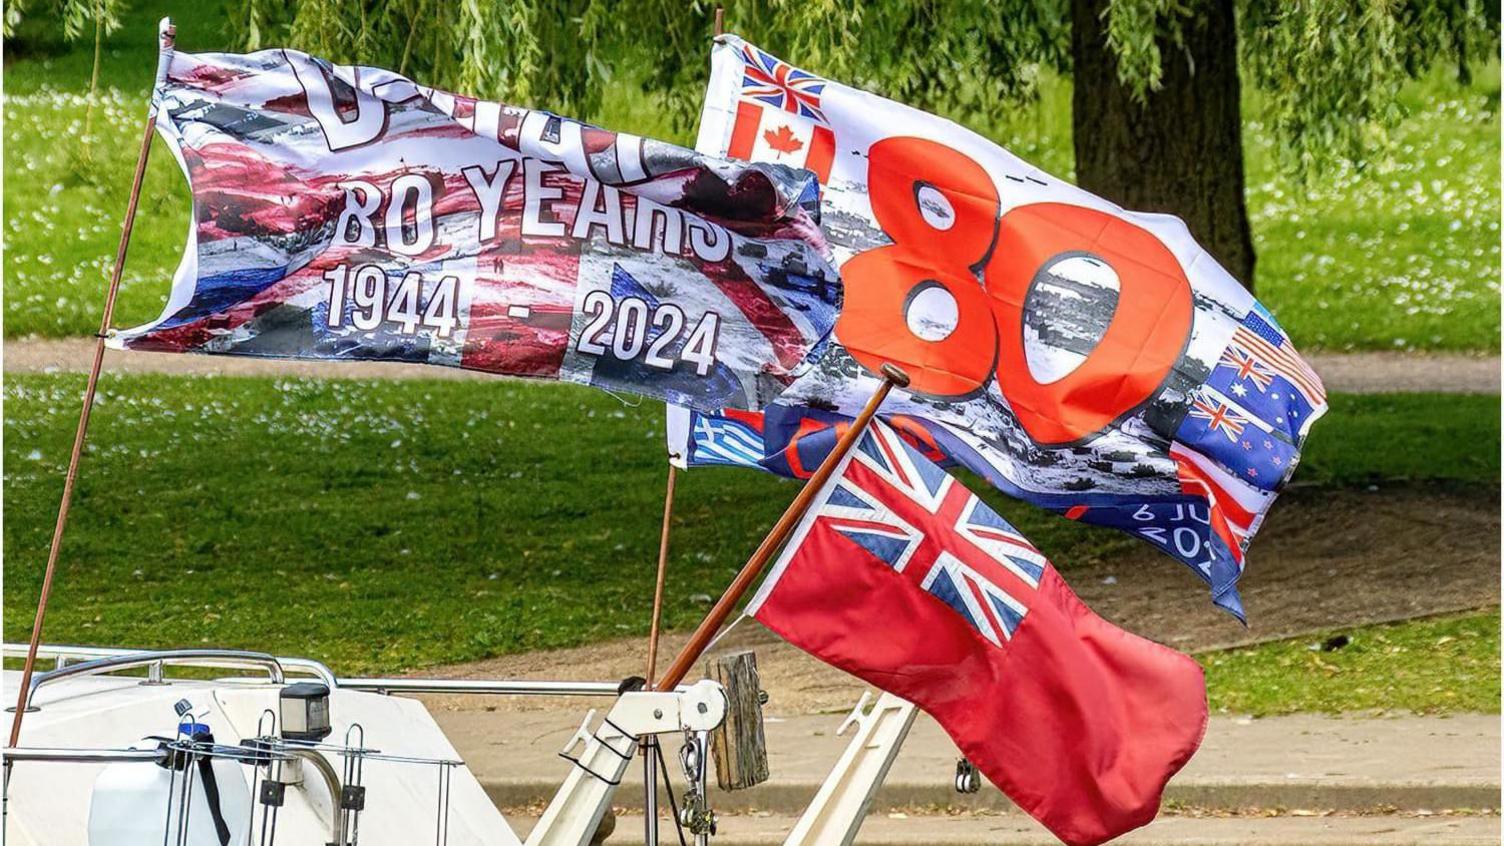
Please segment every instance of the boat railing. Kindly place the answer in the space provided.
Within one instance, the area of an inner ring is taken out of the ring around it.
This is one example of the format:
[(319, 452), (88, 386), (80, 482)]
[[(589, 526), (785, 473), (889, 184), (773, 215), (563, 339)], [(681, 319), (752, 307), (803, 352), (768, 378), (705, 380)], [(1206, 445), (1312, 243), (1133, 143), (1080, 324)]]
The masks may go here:
[(30, 747), (7, 747), (1, 753), (7, 762), (95, 763), (138, 762), (160, 763), (166, 759), (166, 753), (159, 749), (68, 748)]
[(28, 698), (29, 702), (41, 687), (71, 678), (111, 673), (132, 669), (147, 668), (148, 674), (144, 684), (165, 684), (164, 670), (166, 666), (191, 666), (230, 669), (260, 669), (265, 671), (270, 682), (274, 684), (282, 684), (286, 681), (283, 667), (276, 657), (269, 654), (249, 651), (213, 649), (180, 649), (176, 650), (145, 650), (99, 657), (76, 664), (64, 664), (52, 670), (31, 677)]
[[(530, 696), (587, 696), (616, 697), (623, 686), (617, 681), (387, 677), (341, 678), (321, 662), (312, 659), (233, 650), (201, 649), (152, 650), (49, 644), (41, 644), (37, 652), (38, 658), (55, 662), (55, 669), (33, 677), (30, 694), (49, 681), (143, 667), (148, 669), (147, 683), (163, 683), (165, 666), (178, 665), (232, 669), (265, 669), (270, 683), (282, 684), (289, 675), (313, 677), (334, 688), (390, 695), (422, 694)], [(0, 650), (5, 658), (22, 658), (27, 654), (28, 644), (4, 643)]]

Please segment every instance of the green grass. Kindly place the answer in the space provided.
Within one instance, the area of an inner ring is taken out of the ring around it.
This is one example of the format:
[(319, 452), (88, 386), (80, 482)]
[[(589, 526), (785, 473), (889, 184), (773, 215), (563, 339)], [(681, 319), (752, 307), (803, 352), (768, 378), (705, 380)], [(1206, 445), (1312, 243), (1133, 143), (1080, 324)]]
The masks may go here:
[[(1500, 709), (1500, 612), (1495, 611), (1364, 627), (1198, 656), (1206, 671), (1211, 707), (1215, 711), (1262, 716), (1298, 712), (1408, 711), (1417, 713), (1468, 712), (1498, 713)], [(1323, 652), (1322, 645), (1338, 634), (1349, 638), (1345, 647)]]
[(1490, 484), (1499, 479), (1500, 397), (1484, 395), (1414, 394), (1336, 395), (1332, 395), (1329, 415), (1314, 424), (1312, 436), (1308, 439), (1294, 481), (1301, 485), (1318, 484), (1352, 486), (1374, 483), (1459, 482)]
[[(214, 645), (307, 653), (349, 672), (385, 671), (646, 632), (664, 477), (661, 405), (630, 406), (586, 388), (552, 384), (111, 376), (96, 410), (47, 630), (48, 640), (149, 646)], [(1498, 452), (1475, 444), (1498, 444), (1497, 398), (1405, 396), (1378, 403), (1369, 398), (1338, 397), (1312, 449), (1313, 478), (1340, 485), (1396, 476), (1498, 486)], [(29, 629), (84, 379), (81, 375), (10, 375), (4, 383), (5, 636), (22, 639)], [(670, 628), (692, 625), (705, 611), (704, 595), (717, 595), (794, 493), (793, 483), (746, 471), (711, 469), (684, 474), (679, 488), (665, 619)], [(1137, 546), (1124, 535), (1063, 520), (989, 492), (988, 499), (1070, 572), (1071, 566), (1100, 562)], [(1318, 449), (1315, 444), (1395, 439), (1426, 415), (1473, 427), (1407, 447), (1426, 450), (1429, 460), (1403, 460), (1390, 450)]]
[[(661, 405), (626, 406), (600, 392), (558, 384), (318, 381), (111, 376), (95, 417), (48, 628), (48, 639), (161, 646), (203, 642), (293, 652), (309, 650), (347, 671), (394, 669), (646, 632), (665, 472)], [(24, 637), (38, 588), (83, 380), (75, 375), (9, 376), (5, 385), (5, 634)], [(681, 478), (666, 608), (668, 626), (691, 626), (705, 611), (703, 595), (717, 595), (793, 495), (794, 483), (742, 470), (699, 470)], [(1024, 527), (1073, 560), (1086, 560), (1133, 542), (1009, 504)]]
[[(1360, 168), (1341, 167), (1302, 186), (1277, 172), (1271, 139), (1258, 121), (1258, 94), (1249, 93), (1245, 106), (1249, 204), (1259, 256), (1258, 291), (1304, 349), (1499, 350), (1499, 70), (1496, 62), (1479, 71), (1475, 85), (1464, 87), (1442, 71), (1407, 87), (1401, 103), (1410, 115), (1394, 134), (1393, 156)], [(179, 17), (180, 47), (194, 52), (225, 48), (226, 42), (222, 5), (211, 1), (188, 5), (157, 0), (135, 4), (126, 27), (108, 41), (102, 77), (109, 89), (98, 103), (88, 155), (83, 152), (83, 110), (91, 46), (35, 36), (50, 24), (32, 20), (26, 37), (7, 46), (5, 121), (5, 336), (80, 336), (97, 330), (100, 295), (114, 250), (154, 62), (154, 21), (169, 10)], [(175, 165), (159, 144), (150, 167), (117, 315), (120, 326), (153, 318), (164, 300), (187, 223), (188, 199)], [(1037, 165), (1068, 179), (1072, 171), (1069, 84), (1049, 79), (1038, 102), (968, 124)], [(621, 80), (597, 120), (608, 126), (686, 142), (691, 133), (666, 123), (665, 112)]]
[(1361, 169), (1344, 167), (1301, 186), (1276, 174), (1270, 139), (1257, 123), (1246, 123), (1244, 135), (1248, 156), (1247, 197), (1258, 258), (1258, 294), (1302, 347), (1333, 349), (1460, 350), (1499, 350), (1500, 175), (1499, 68), (1494, 63), (1467, 89), (1440, 72), (1407, 88), (1400, 101), (1409, 115), (1393, 134), (1392, 157)]

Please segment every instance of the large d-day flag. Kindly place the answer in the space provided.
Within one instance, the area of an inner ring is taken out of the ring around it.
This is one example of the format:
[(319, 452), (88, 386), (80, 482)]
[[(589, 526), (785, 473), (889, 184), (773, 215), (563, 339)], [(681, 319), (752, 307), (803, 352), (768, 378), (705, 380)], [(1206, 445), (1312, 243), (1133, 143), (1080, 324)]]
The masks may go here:
[(163, 313), (154, 323), (116, 333), (114, 346), (132, 349), (277, 357), (398, 360), (563, 380), (656, 396), (699, 408), (760, 407), (791, 383), (829, 332), (839, 308), (840, 286), (818, 226), (818, 186), (808, 173), (777, 165), (733, 162), (540, 112), (447, 94), (381, 69), (337, 66), (288, 49), (244, 55), (172, 55), (154, 95), (161, 111), (157, 127), (187, 175), (194, 201), (188, 243)]
[(1185, 563), (1210, 583), (1216, 603), (1242, 617), (1236, 586), (1248, 544), (1295, 465), (1310, 424), (1327, 409), (1322, 385), (1271, 315), (1202, 249), (1176, 217), (1131, 212), (1052, 177), (952, 122), (804, 72), (731, 35), (717, 41), (698, 143), (700, 150), (812, 168), (825, 184), (822, 219), (846, 284), (846, 300), (828, 352), (763, 415), (670, 415), (670, 452), (687, 464), (730, 463), (804, 476), (834, 440), (827, 423), (848, 419), (876, 387), (879, 365), (893, 361), (911, 374), (911, 388), (893, 393), (883, 409), (917, 444), (971, 469), (1005, 492), (1076, 519), (1129, 531)]
[(995, 512), (886, 425), (875, 421), (818, 494), (747, 611), (792, 644), (885, 690), (910, 700), (932, 715), (973, 763), (1017, 804), (1069, 844), (1097, 844), (1153, 820), (1166, 782), (1195, 753), (1208, 721), (1203, 673), (1195, 660), (1110, 625), (1082, 604), (1043, 555)]

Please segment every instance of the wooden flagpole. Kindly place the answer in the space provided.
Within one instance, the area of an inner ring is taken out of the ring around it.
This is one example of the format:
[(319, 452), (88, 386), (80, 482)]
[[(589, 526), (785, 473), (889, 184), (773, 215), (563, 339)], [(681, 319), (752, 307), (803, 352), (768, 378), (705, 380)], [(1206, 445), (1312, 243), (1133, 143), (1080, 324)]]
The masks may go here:
[[(652, 691), (654, 684), (666, 573), (677, 472), (677, 467), (670, 458), (668, 470), (649, 635), (645, 680), (645, 688)], [(644, 843), (648, 846), (658, 846), (658, 813), (657, 806), (658, 758), (656, 737), (649, 736), (642, 745), (644, 760)], [(718, 37), (724, 33), (724, 9), (718, 5), (714, 12), (714, 36)]]
[(677, 468), (671, 461), (669, 464), (659, 548), (651, 619), (650, 626), (646, 672), (646, 686), (651, 690), (655, 674), (664, 590), (672, 520)]
[[(146, 121), (114, 265), (107, 291), (93, 359), (71, 453), (27, 653), (19, 686), (8, 746), (15, 747), (19, 740), (47, 608), (72, 499), (103, 360), (107, 333), (110, 328), (156, 124), (157, 106), (153, 98)], [(165, 75), (167, 60), (175, 45), (175, 27), (169, 18), (163, 18), (159, 31), (159, 62), (153, 94)]]
[(671, 689), (682, 681), (705, 650), (740, 600), (793, 530), (836, 467), (861, 437), (879, 407), (893, 387), (905, 387), (910, 383), (907, 374), (894, 365), (886, 364), (882, 368), (883, 382), (854, 421), (797, 495), (751, 557), (696, 630), (659, 682), (658, 689)]
[[(650, 626), (646, 672), (646, 689), (653, 689), (657, 658), (663, 594), (666, 576), (666, 567), (670, 536), (677, 468), (670, 460), (668, 475), (661, 532), (652, 612)], [(718, 5), (714, 11), (714, 38), (724, 34), (724, 8)]]

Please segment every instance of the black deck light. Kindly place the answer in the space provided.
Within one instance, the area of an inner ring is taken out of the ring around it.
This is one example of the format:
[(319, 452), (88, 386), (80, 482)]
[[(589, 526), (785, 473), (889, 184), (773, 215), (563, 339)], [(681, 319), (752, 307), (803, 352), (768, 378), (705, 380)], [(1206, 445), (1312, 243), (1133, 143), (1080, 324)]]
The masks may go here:
[(284, 739), (314, 742), (320, 741), (331, 733), (329, 705), (329, 688), (324, 684), (316, 682), (302, 682), (283, 687), (279, 697), (281, 735)]

